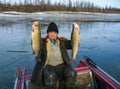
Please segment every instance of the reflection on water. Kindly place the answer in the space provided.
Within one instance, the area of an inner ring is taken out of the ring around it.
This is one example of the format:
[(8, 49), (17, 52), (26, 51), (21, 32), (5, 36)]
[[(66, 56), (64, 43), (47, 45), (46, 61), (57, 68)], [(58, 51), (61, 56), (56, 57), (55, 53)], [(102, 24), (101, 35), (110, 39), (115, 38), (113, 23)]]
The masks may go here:
[[(119, 37), (120, 31), (120, 23), (104, 22), (81, 22), (80, 24), (79, 22), (80, 28), (81, 41), (77, 59), (77, 64), (74, 64), (74, 67), (78, 64), (80, 59), (81, 59), (86, 55), (93, 59), (98, 65), (119, 81), (120, 81), (120, 64), (119, 66), (120, 60), (120, 46), (119, 48), (120, 40), (120, 35)], [(26, 22), (12, 23), (8, 23), (0, 25), (0, 62), (0, 72), (1, 70), (0, 77), (0, 89), (13, 89), (13, 87), (15, 76), (15, 71), (16, 65), (20, 65), (20, 67), (25, 68), (23, 67), (27, 68), (28, 72), (31, 73), (33, 69), (35, 61), (34, 62), (34, 57), (32, 53), (31, 46), (31, 22), (27, 21)], [(69, 39), (71, 38), (72, 24), (74, 22), (56, 22), (57, 26), (58, 24), (59, 32), (59, 36), (63, 36)], [(47, 22), (41, 22), (41, 29), (42, 37), (45, 37), (46, 35), (46, 30), (49, 23)], [(8, 52), (10, 51), (26, 51), (24, 52)], [(70, 56), (71, 52), (71, 51), (68, 51)], [(114, 67), (114, 71), (109, 69), (113, 69)]]

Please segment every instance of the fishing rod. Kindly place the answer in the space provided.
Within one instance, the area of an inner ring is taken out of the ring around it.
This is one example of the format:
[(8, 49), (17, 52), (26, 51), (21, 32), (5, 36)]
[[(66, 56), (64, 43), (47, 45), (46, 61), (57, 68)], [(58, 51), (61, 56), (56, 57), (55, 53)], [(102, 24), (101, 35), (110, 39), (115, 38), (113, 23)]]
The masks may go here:
[(24, 52), (28, 52), (30, 51), (22, 50), (7, 50), (7, 52), (22, 52), (20, 53)]
[(99, 69), (99, 70), (110, 78), (119, 85), (120, 85), (120, 83), (107, 73), (99, 67), (98, 67), (96, 63), (91, 60), (91, 59), (86, 56), (84, 56), (84, 58), (88, 64), (89, 66)]

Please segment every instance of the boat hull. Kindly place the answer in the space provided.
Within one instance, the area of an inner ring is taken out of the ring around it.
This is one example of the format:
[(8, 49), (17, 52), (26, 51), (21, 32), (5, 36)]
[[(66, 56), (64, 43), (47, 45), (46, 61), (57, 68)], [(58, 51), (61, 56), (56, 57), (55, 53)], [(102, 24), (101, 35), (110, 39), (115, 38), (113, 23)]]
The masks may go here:
[[(74, 87), (74, 89), (120, 89), (120, 83), (114, 79), (114, 78), (109, 75), (95, 64), (92, 60), (87, 57), (86, 57), (82, 60), (80, 60), (80, 62), (77, 68), (73, 69), (77, 72), (77, 76), (76, 81)], [(28, 74), (27, 73), (26, 69), (20, 69), (20, 68), (18, 65), (16, 69), (17, 71), (17, 75), (14, 86), (14, 89), (45, 89), (45, 88), (44, 84), (42, 88), (41, 88), (38, 86), (36, 86), (30, 82), (30, 80), (32, 76)], [(59, 82), (61, 81), (58, 81), (57, 85), (59, 88)]]

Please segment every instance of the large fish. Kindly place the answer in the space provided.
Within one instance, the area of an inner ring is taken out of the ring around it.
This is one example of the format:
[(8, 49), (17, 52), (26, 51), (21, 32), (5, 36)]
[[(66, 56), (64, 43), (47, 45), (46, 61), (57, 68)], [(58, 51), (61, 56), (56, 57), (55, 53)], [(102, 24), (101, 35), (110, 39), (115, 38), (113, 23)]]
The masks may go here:
[(71, 39), (72, 51), (72, 60), (70, 60), (75, 62), (76, 60), (76, 58), (78, 51), (80, 43), (80, 29), (78, 24), (76, 22), (75, 24), (74, 22), (72, 31), (71, 35)]
[(40, 30), (39, 21), (33, 21), (32, 24), (32, 31), (31, 38), (32, 36), (31, 43), (33, 52), (37, 58), (39, 56), (40, 50), (41, 39), (41, 35)]

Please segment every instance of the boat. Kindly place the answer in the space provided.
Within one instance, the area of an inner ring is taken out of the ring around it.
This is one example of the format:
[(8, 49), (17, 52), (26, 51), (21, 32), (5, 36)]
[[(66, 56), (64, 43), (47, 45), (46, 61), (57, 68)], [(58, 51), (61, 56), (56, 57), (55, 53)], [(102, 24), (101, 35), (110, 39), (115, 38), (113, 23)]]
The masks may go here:
[[(78, 68), (73, 69), (77, 72), (77, 76), (76, 81), (74, 87), (74, 89), (120, 89), (120, 83), (116, 80), (103, 70), (99, 67), (98, 67), (96, 63), (94, 63), (91, 59), (86, 56), (84, 58), (80, 60), (80, 62), (77, 67)], [(16, 68), (16, 77), (14, 87), (14, 89), (34, 89), (32, 88), (31, 87), (30, 80), (32, 76), (30, 75), (32, 74), (28, 74), (26, 69), (24, 68), (25, 69), (21, 69), (18, 65)], [(42, 88), (34, 88), (36, 89), (40, 89)], [(44, 86), (42, 89), (45, 89)]]

